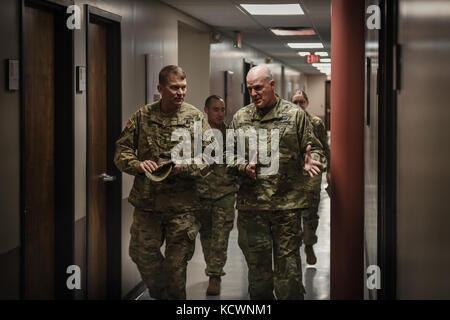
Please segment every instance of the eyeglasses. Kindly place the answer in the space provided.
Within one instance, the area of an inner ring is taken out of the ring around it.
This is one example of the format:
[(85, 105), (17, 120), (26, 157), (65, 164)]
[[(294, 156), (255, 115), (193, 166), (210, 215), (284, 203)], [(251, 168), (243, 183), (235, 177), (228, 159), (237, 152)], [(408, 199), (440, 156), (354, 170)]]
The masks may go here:
[(306, 102), (306, 100), (296, 100), (298, 101), (294, 101), (293, 103), (298, 105), (303, 104), (307, 103)]

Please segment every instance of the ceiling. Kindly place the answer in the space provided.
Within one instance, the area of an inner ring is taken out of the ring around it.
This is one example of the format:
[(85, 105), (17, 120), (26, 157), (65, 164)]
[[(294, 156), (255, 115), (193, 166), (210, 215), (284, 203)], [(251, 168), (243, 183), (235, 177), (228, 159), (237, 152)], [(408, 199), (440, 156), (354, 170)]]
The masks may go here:
[[(331, 55), (331, 0), (204, 0), (160, 0), (163, 2), (211, 26), (218, 31), (234, 38), (234, 31), (240, 31), (242, 36), (242, 42), (255, 48), (293, 68), (305, 73), (319, 74), (318, 70), (306, 63), (305, 58), (298, 55), (298, 51), (327, 51), (330, 59)], [(305, 14), (301, 15), (270, 16), (266, 15), (251, 15), (240, 9), (239, 4), (253, 4), (270, 4), (299, 3)], [(269, 27), (307, 27), (315, 30), (316, 35), (310, 36), (277, 36), (270, 31)], [(294, 49), (287, 46), (287, 42), (323, 42), (324, 49)]]

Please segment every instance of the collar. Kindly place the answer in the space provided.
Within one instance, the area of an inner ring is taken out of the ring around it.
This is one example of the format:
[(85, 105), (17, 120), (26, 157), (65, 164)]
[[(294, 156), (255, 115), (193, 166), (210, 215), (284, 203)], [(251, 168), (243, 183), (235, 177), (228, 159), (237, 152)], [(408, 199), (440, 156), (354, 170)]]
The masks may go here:
[(261, 116), (258, 112), (256, 105), (254, 111), (252, 120), (255, 120), (263, 122), (264, 121), (268, 121), (274, 119), (280, 118), (279, 113), (279, 108), (281, 103), (281, 99), (279, 98), (278, 97), (274, 106), (273, 106), (269, 112), (262, 117)]
[(183, 102), (179, 109), (176, 111), (172, 113), (168, 114), (162, 112), (161, 107), (161, 101), (163, 100), (160, 100), (155, 104), (150, 116), (150, 120), (164, 126), (171, 125), (181, 124), (180, 119), (180, 112), (184, 107), (185, 102)]

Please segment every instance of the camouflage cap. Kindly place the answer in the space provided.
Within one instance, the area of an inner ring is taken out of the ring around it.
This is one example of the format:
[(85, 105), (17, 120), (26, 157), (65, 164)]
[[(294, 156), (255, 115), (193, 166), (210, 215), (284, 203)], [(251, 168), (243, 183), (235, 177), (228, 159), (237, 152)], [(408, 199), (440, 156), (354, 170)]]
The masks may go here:
[(160, 182), (167, 178), (170, 174), (175, 164), (174, 162), (170, 160), (158, 166), (158, 168), (152, 173), (146, 171), (145, 174), (149, 180), (156, 182)]

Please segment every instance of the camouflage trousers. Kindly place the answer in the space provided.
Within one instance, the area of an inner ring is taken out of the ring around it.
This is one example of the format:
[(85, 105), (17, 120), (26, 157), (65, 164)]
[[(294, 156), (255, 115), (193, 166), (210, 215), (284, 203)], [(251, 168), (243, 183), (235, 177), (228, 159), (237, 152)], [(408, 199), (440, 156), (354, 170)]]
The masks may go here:
[(301, 214), (302, 221), (303, 225), (303, 229), (302, 238), (304, 244), (308, 246), (317, 243), (318, 237), (317, 239), (316, 231), (318, 226), (319, 220), (318, 209), (318, 205), (304, 209), (302, 209)]
[[(130, 256), (137, 266), (141, 276), (148, 288), (151, 297), (157, 299), (186, 299), (186, 270), (188, 261), (192, 258), (195, 247), (195, 241), (189, 239), (187, 233), (192, 227), (195, 220), (192, 213), (156, 212), (146, 211), (135, 209), (134, 214), (134, 219), (130, 230), (131, 236), (129, 251)], [(161, 250), (164, 240), (166, 241), (164, 257)]]
[(247, 223), (248, 214), (245, 214), (246, 211), (238, 211), (237, 223), (238, 235), (238, 244), (247, 262), (248, 260), (248, 242), (247, 229), (248, 221)]
[[(299, 250), (301, 241), (301, 223), (299, 210), (280, 210), (276, 211), (239, 211), (239, 244), (247, 260), (250, 298), (254, 300), (269, 300), (274, 299), (273, 290), (278, 300), (302, 300), (305, 292), (302, 281), (301, 259)], [(272, 253), (274, 268), (272, 270)]]
[(233, 227), (234, 221), (234, 212), (235, 194), (233, 193), (218, 199), (201, 199), (201, 203), (202, 209), (195, 214), (196, 218), (200, 222), (201, 226), (199, 233), (206, 264), (205, 274), (210, 277), (213, 276), (221, 276), (225, 275), (224, 268), (227, 258), (228, 242), (230, 233)]

